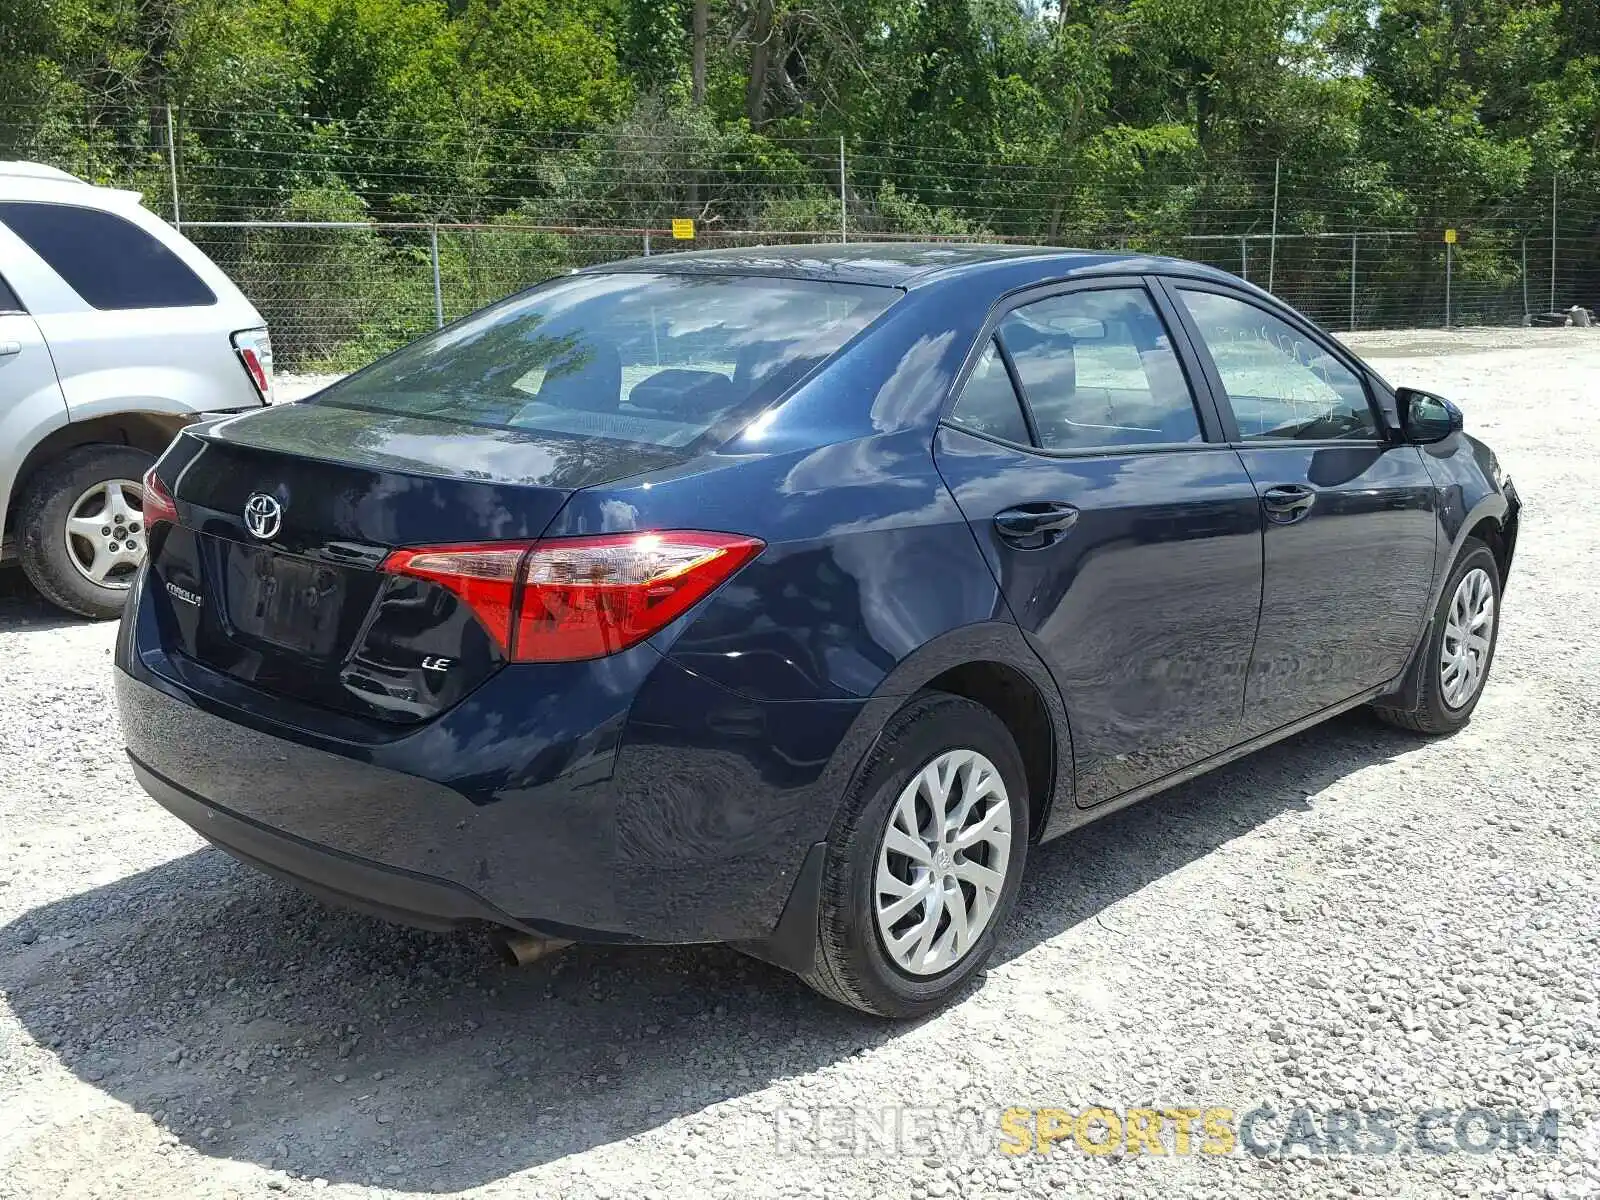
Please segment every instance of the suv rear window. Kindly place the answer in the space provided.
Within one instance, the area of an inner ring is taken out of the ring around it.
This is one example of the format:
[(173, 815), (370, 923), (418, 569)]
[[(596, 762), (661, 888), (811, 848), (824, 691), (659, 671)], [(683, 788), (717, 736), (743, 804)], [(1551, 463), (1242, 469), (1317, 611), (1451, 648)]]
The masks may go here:
[(778, 396), (870, 322), (901, 294), (897, 288), (762, 277), (618, 272), (565, 277), (512, 298), (412, 344), (322, 392), (311, 402), (489, 426), (598, 437), (669, 447), (686, 446), (738, 409), (753, 411)]
[(186, 264), (149, 233), (122, 217), (101, 210), (54, 203), (0, 201), (0, 220), (38, 255), (87, 303), (100, 310), (116, 310), (201, 306), (215, 304), (215, 294)]

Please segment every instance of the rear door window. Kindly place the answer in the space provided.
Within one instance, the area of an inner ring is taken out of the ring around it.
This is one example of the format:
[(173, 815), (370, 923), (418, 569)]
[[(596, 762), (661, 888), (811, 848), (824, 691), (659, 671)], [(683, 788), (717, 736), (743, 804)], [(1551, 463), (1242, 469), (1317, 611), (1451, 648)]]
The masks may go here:
[(780, 278), (618, 272), (570, 276), (501, 303), (409, 346), (322, 392), (311, 402), (488, 426), (597, 437), (669, 447), (684, 447), (724, 420), (775, 399), (885, 310), (902, 293), (895, 288)]
[(950, 416), (951, 422), (990, 437), (1027, 445), (1031, 440), (1019, 399), (995, 340), (991, 337), (969, 377)]
[(0, 220), (47, 263), (86, 303), (99, 310), (120, 310), (204, 306), (216, 303), (215, 294), (181, 259), (149, 233), (119, 215), (99, 210), (63, 204), (10, 201), (0, 202)]
[(1203, 435), (1190, 389), (1159, 313), (1144, 287), (1119, 287), (1064, 293), (1018, 307), (1001, 322), (998, 335), (1012, 359), (1042, 448), (1056, 450), (1199, 442)]

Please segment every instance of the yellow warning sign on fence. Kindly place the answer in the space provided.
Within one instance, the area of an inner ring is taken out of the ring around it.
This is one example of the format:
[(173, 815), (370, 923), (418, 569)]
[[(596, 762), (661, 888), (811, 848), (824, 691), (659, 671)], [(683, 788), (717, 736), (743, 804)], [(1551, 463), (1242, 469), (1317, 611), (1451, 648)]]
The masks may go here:
[(687, 218), (673, 218), (671, 224), (673, 238), (679, 240), (691, 240), (695, 238), (694, 220)]
[(1444, 230), (1444, 235), (1443, 239), (1445, 243), (1452, 244), (1458, 243), (1457, 230), (1453, 228), (1448, 228)]

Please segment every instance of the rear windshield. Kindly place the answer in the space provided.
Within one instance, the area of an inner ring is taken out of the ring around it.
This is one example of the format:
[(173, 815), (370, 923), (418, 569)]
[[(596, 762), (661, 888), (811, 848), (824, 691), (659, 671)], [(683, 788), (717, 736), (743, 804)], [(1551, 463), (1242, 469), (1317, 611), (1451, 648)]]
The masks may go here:
[(859, 331), (900, 295), (898, 289), (828, 282), (753, 277), (615, 273), (566, 277), (500, 304), (411, 345), (319, 394), (313, 402), (484, 425), (679, 447), (689, 444), (742, 405), (753, 409), (775, 398)]

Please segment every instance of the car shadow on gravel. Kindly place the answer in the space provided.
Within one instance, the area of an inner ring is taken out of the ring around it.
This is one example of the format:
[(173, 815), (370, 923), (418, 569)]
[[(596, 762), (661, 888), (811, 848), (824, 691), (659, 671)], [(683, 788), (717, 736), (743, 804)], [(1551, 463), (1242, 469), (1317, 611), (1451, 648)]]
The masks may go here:
[(0, 566), (0, 630), (45, 630), (91, 624), (89, 620), (64, 612), (45, 601), (33, 587), (18, 564), (10, 562)]
[[(326, 1180), (432, 1192), (464, 1189), (643, 1131), (892, 1041), (907, 1030), (821, 1001), (790, 976), (720, 947), (631, 950), (579, 946), (525, 970), (502, 967), (479, 938), (413, 932), (322, 905), (205, 849), (94, 890), (37, 908), (0, 930), (0, 988), (26, 1031), (78, 1077), (138, 1111), (196, 1151)], [(1008, 961), (1289, 809), (1352, 772), (1415, 748), (1416, 742), (1357, 714), (1346, 716), (1039, 849), (996, 961)]]

